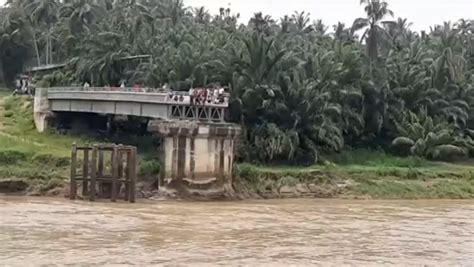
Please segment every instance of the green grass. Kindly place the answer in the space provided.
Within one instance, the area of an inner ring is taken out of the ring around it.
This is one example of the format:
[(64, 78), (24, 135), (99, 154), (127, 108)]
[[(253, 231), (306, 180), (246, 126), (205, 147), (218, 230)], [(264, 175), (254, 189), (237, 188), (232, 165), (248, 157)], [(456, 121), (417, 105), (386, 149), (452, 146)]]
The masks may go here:
[(8, 90), (4, 88), (1, 88), (0, 86), (0, 98), (7, 97), (5, 96), (11, 95), (11, 92)]
[(0, 181), (20, 181), (25, 182), (28, 186), (28, 191), (40, 194), (43, 194), (52, 189), (66, 185), (68, 179), (69, 169), (68, 171), (71, 143), (76, 142), (79, 144), (89, 141), (83, 137), (61, 136), (51, 133), (40, 134), (35, 130), (33, 119), (33, 107), (32, 99), (22, 96), (15, 97), (11, 96), (5, 96), (1, 99), (3, 107), (0, 110)]
[(91, 141), (84, 137), (78, 136), (72, 136), (58, 135), (52, 132), (46, 133), (38, 133), (35, 128), (32, 113), (33, 115), (33, 105), (32, 100), (24, 96), (20, 96), (14, 97), (10, 96), (5, 98), (4, 99), (4, 116), (3, 124), (4, 132), (22, 141), (16, 142), (20, 149), (32, 149), (36, 151), (41, 151), (42, 153), (60, 157), (65, 157), (70, 155), (70, 149), (73, 142), (80, 144), (86, 143)]
[[(239, 164), (235, 170), (235, 180), (237, 192), (249, 191), (256, 194), (266, 194), (277, 191), (283, 186), (294, 186), (298, 184), (316, 184), (325, 190), (327, 196), (355, 197), (385, 199), (428, 199), (437, 198), (460, 199), (474, 198), (474, 167), (468, 165), (437, 162), (430, 162), (415, 158), (400, 158), (378, 151), (371, 152), (366, 150), (346, 152), (338, 157), (336, 162), (326, 162), (325, 166), (317, 165), (303, 168), (291, 166), (256, 166), (248, 164)], [(338, 184), (350, 184), (342, 189)]]
[(31, 146), (25, 145), (8, 137), (0, 136), (0, 181), (23, 181), (29, 186), (28, 191), (43, 194), (50, 190), (60, 186), (64, 186), (67, 182), (69, 161), (69, 157), (64, 157), (48, 154)]
[(7, 93), (8, 96), (0, 96), (0, 100), (3, 106), (0, 110), (0, 187), (2, 181), (23, 181), (29, 185), (28, 190), (42, 194), (58, 186), (63, 186), (67, 184), (69, 176), (69, 163), (71, 151), (71, 146), (74, 142), (79, 145), (95, 143), (105, 143), (109, 142), (120, 143), (138, 146), (140, 152), (139, 157), (139, 167), (141, 177), (154, 179), (159, 172), (159, 162), (156, 158), (156, 153), (154, 149), (156, 145), (152, 137), (116, 137), (109, 140), (98, 140), (85, 136), (59, 135), (52, 131), (44, 133), (38, 133), (35, 128), (33, 118), (33, 100), (25, 96), (14, 97)]

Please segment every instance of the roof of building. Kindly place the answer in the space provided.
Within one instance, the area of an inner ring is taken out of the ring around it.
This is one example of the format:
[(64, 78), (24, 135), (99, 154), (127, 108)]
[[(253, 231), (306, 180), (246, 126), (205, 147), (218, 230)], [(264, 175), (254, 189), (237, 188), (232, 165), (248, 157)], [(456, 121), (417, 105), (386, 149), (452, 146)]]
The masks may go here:
[(62, 68), (66, 66), (66, 64), (62, 63), (64, 64), (50, 64), (38, 66), (27, 69), (27, 72), (36, 72), (41, 71), (52, 70)]

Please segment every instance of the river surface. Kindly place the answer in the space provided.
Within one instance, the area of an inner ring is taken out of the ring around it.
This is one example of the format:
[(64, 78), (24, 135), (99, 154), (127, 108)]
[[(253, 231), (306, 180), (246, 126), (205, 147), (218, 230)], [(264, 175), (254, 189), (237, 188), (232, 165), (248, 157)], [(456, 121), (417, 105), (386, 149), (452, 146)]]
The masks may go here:
[(76, 265), (85, 266), (112, 265), (137, 265), (200, 266), (204, 265), (287, 266), (291, 265), (354, 266), (393, 265), (408, 266), (474, 266), (474, 201), (383, 201), (325, 200), (315, 199), (230, 202), (145, 202), (134, 204), (91, 203), (83, 201), (71, 201), (60, 199), (8, 197), (0, 195), (0, 266)]

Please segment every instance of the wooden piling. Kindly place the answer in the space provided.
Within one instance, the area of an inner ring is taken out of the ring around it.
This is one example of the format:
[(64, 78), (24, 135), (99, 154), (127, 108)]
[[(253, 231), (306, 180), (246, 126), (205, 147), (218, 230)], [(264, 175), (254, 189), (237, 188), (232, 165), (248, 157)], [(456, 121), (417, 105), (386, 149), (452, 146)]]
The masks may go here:
[(92, 162), (90, 172), (90, 180), (89, 197), (90, 201), (94, 201), (95, 200), (96, 188), (97, 165), (97, 159), (98, 149), (97, 145), (94, 145), (92, 149)]
[(125, 153), (126, 157), (126, 161), (125, 176), (125, 181), (124, 185), (125, 185), (124, 195), (124, 199), (125, 201), (129, 201), (130, 193), (130, 173), (131, 155), (131, 151), (129, 150)]
[(134, 148), (131, 148), (131, 155), (130, 166), (128, 166), (128, 168), (130, 175), (130, 184), (129, 189), (130, 201), (131, 203), (135, 203), (135, 193), (136, 173), (136, 167), (137, 162), (136, 161), (137, 155), (137, 151), (136, 147), (132, 147)]
[[(123, 146), (120, 144), (118, 147), (118, 170), (117, 181), (121, 181), (124, 177), (123, 154), (124, 154), (123, 150)], [(117, 182), (116, 189), (116, 198), (120, 198), (120, 191), (122, 183)]]
[(88, 193), (88, 183), (87, 178), (88, 178), (90, 162), (89, 159), (89, 150), (88, 148), (84, 148), (83, 151), (83, 158), (82, 179), (83, 177), (82, 184), (82, 196), (85, 197)]
[[(135, 147), (119, 145), (97, 145), (80, 147), (73, 144), (71, 152), (71, 173), (70, 198), (74, 200), (77, 196), (77, 182), (82, 181), (83, 193), (84, 198), (89, 193), (89, 201), (95, 201), (97, 193), (100, 199), (103, 195), (104, 191), (108, 190), (112, 202), (116, 202), (117, 198), (121, 197), (119, 190), (124, 186), (124, 201), (135, 202), (135, 189), (137, 165), (136, 166), (137, 152)], [(111, 153), (111, 173), (105, 172), (105, 153)], [(83, 151), (82, 173), (77, 174), (78, 151)], [(96, 191), (99, 186), (99, 192)]]
[(75, 143), (73, 143), (71, 153), (70, 175), (70, 199), (72, 200), (76, 199), (77, 190), (76, 177), (76, 170), (77, 152), (77, 148)]
[(119, 173), (119, 153), (118, 146), (114, 145), (113, 149), (112, 164), (112, 176), (111, 178), (112, 182), (111, 197), (111, 201), (114, 202), (116, 201), (117, 185), (117, 181)]
[[(104, 150), (99, 148), (98, 161), (98, 177), (103, 177), (104, 175)], [(98, 194), (99, 198), (103, 198), (103, 182), (100, 182), (98, 185)]]

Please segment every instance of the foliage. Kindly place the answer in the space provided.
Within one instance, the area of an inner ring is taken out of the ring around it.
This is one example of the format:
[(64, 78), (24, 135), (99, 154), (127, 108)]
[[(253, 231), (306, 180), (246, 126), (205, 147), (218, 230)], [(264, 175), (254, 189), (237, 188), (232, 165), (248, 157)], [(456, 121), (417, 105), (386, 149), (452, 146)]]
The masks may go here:
[(472, 146), (472, 138), (457, 135), (453, 125), (441, 120), (430, 117), (425, 110), (418, 115), (411, 112), (406, 113), (401, 122), (395, 122), (396, 128), (398, 132), (399, 136), (392, 141), (392, 145), (408, 149), (412, 155), (434, 159), (448, 159), (454, 157), (460, 157), (468, 155), (468, 151)]
[[(245, 24), (238, 24), (239, 15), (223, 7), (214, 17), (204, 8), (185, 8), (181, 0), (123, 0), (119, 1), (75, 0), (10, 0), (0, 16), (0, 57), (5, 77), (9, 82), (28, 65), (67, 62), (65, 69), (43, 77), (42, 86), (51, 86), (88, 83), (96, 86), (117, 85), (124, 79), (129, 84), (139, 83), (153, 88), (169, 84), (174, 90), (187, 90), (191, 87), (214, 85), (228, 86), (231, 94), (230, 120), (243, 126), (246, 131), (242, 139), (243, 148), (240, 157), (246, 161), (301, 163), (310, 164), (320, 161), (327, 155), (353, 148), (379, 148), (389, 152), (393, 139), (397, 145), (405, 144), (419, 157), (442, 158), (444, 153), (468, 151), (474, 155), (471, 136), (474, 132), (474, 22), (464, 19), (454, 24), (447, 22), (433, 27), (431, 31), (415, 32), (410, 29), (410, 22), (403, 18), (392, 20), (393, 14), (388, 3), (382, 0), (361, 0), (366, 16), (355, 20), (351, 25), (338, 24), (333, 26), (334, 33), (320, 20), (311, 21), (311, 15), (305, 12), (295, 12), (278, 20), (258, 12)], [(419, 132), (402, 132), (406, 128), (423, 126), (425, 117), (437, 124)], [(437, 125), (447, 125), (445, 130), (434, 129)], [(433, 142), (433, 137), (446, 140)]]
[[(336, 196), (360, 198), (393, 199), (435, 199), (439, 198), (454, 199), (471, 199), (474, 195), (474, 172), (469, 166), (453, 165), (446, 163), (434, 163), (415, 169), (407, 166), (401, 167), (396, 166), (396, 160), (389, 156), (385, 156), (386, 165), (369, 165), (363, 166), (350, 164), (342, 166), (335, 166), (330, 168), (318, 166), (304, 168), (282, 167), (265, 167), (246, 164), (238, 164), (234, 170), (236, 192), (245, 195), (252, 194), (264, 197), (280, 197), (280, 189), (284, 187), (295, 190), (294, 196), (299, 196), (297, 188), (318, 188), (316, 195), (320, 197), (332, 197)], [(371, 154), (375, 156), (381, 154), (365, 151), (365, 155)], [(395, 164), (389, 164), (392, 160)]]

